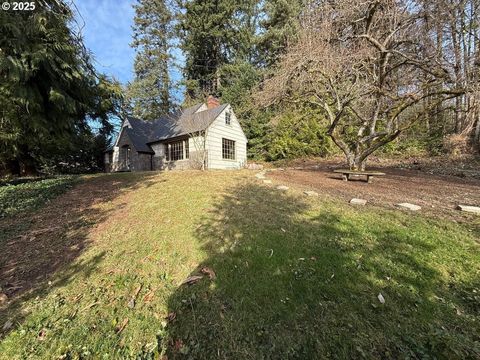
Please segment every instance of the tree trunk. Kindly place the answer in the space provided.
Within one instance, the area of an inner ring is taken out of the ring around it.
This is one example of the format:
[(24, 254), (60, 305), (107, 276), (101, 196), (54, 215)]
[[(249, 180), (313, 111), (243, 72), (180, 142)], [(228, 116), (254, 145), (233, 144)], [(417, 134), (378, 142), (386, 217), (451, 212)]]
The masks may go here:
[(7, 174), (15, 176), (20, 176), (21, 174), (20, 164), (18, 160), (9, 160), (8, 162), (7, 160), (6, 166), (5, 166)]
[(19, 165), (20, 172), (20, 176), (35, 176), (39, 174), (35, 165), (35, 160), (30, 154), (26, 148), (25, 147), (18, 156), (17, 160)]
[[(456, 7), (455, 11), (455, 15), (452, 19), (450, 24), (450, 28), (452, 40), (452, 44), (454, 56), (454, 62), (455, 84), (457, 88), (461, 88), (463, 85), (463, 77), (462, 79), (463, 71), (462, 60), (460, 43), (458, 25), (456, 21), (458, 18), (458, 10)], [(454, 132), (458, 134), (462, 131), (462, 98), (459, 96), (455, 98), (455, 106), (454, 111), (455, 117)]]
[(476, 115), (477, 121), (475, 129), (474, 137), (474, 141), (476, 145), (480, 148), (480, 113), (479, 111)]
[(355, 171), (364, 171), (365, 169), (366, 159), (359, 155), (358, 154), (350, 153), (351, 154), (346, 154), (346, 157), (348, 165), (350, 170)]

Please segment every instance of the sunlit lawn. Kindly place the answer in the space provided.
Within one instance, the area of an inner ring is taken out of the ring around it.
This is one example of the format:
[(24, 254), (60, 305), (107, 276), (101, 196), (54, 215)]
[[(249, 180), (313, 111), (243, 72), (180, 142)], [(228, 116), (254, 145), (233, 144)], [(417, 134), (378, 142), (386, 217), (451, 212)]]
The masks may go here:
[[(68, 265), (55, 272), (41, 290), (18, 306), (4, 309), (2, 321), (14, 320), (13, 328), (4, 333), (0, 346), (0, 357), (5, 359), (26, 358), (156, 358), (167, 353), (168, 358), (218, 359), (399, 358), (438, 358), (451, 359), (480, 358), (480, 255), (478, 218), (471, 216), (462, 224), (369, 206), (356, 208), (323, 195), (317, 198), (304, 197), (300, 188), (283, 192), (256, 182), (252, 172), (169, 172), (155, 175), (135, 174), (106, 175), (96, 181), (136, 182), (137, 186), (125, 189), (116, 196), (90, 205), (98, 212), (109, 213), (99, 224), (86, 222), (90, 241), (83, 252)], [(199, 275), (205, 266), (216, 274), (210, 279), (207, 275), (192, 285), (179, 285), (190, 275)], [(0, 235), (0, 252), (8, 239)], [(77, 187), (83, 186), (93, 178), (85, 178)]]

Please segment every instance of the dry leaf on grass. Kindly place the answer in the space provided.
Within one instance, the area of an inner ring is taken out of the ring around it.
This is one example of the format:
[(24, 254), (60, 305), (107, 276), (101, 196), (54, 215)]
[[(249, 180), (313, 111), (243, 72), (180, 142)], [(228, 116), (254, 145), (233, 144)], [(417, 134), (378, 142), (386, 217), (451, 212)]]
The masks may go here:
[(176, 313), (174, 312), (170, 312), (165, 319), (169, 322), (173, 322), (171, 321), (175, 320), (176, 316)]
[(97, 301), (98, 302), (95, 302), (83, 308), (82, 311), (88, 310), (89, 309), (101, 303)]
[(180, 351), (182, 349), (183, 345), (183, 341), (181, 339), (177, 339), (174, 344), (174, 347), (175, 351)]
[(152, 301), (155, 293), (155, 290), (153, 289), (151, 290), (145, 295), (143, 299), (145, 303), (146, 301), (147, 303)]
[(135, 307), (135, 302), (138, 295), (142, 288), (142, 284), (140, 284), (136, 289), (133, 294), (128, 303), (127, 304), (128, 307), (132, 309), (133, 308)]
[(118, 334), (122, 332), (125, 328), (127, 325), (129, 321), (129, 319), (127, 318), (125, 318), (120, 325), (115, 328), (116, 333)]
[(77, 303), (83, 296), (83, 294), (79, 294), (75, 296), (72, 300), (73, 303)]
[(136, 298), (141, 290), (142, 288), (142, 284), (140, 284), (136, 289), (133, 295), (134, 298)]
[(69, 316), (69, 319), (71, 319), (75, 318), (76, 314), (77, 316), (78, 310), (79, 309), (75, 309)]
[(2, 293), (0, 293), (0, 305), (1, 305), (7, 302), (8, 300), (8, 296), (6, 294)]
[(216, 274), (215, 273), (211, 268), (207, 267), (203, 267), (201, 270), (201, 273), (208, 276), (210, 280), (211, 279), (212, 280), (216, 278)]
[(193, 275), (184, 280), (181, 284), (182, 285), (191, 285), (196, 283), (203, 278), (203, 275)]
[(135, 300), (136, 299), (132, 298), (128, 301), (127, 306), (128, 308), (133, 309), (135, 306)]

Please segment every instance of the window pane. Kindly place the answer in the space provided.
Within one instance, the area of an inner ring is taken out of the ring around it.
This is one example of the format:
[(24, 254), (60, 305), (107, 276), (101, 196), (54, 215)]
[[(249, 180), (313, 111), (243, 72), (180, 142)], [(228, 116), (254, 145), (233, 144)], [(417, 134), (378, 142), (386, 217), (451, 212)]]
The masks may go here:
[(180, 141), (169, 144), (170, 145), (169, 154), (169, 160), (174, 161), (183, 159), (183, 141), (184, 140)]
[(235, 141), (233, 141), (228, 139), (222, 138), (222, 158), (225, 159), (235, 160)]
[(231, 123), (231, 113), (229, 112), (228, 111), (225, 115), (225, 123), (228, 125), (232, 124)]

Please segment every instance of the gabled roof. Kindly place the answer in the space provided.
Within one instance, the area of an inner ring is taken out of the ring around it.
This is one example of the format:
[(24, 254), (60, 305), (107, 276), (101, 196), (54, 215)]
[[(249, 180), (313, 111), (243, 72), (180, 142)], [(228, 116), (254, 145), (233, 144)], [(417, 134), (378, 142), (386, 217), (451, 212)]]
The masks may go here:
[(195, 132), (205, 130), (221, 113), (229, 104), (220, 105), (214, 108), (201, 111), (198, 111), (203, 104), (198, 104), (188, 108), (162, 117), (154, 121), (145, 121), (132, 117), (126, 117), (131, 127), (124, 127), (127, 133), (137, 151), (154, 153), (148, 144), (161, 141)]
[(127, 133), (135, 148), (138, 152), (141, 152), (154, 153), (154, 152), (151, 148), (144, 140), (145, 140), (141, 132), (134, 128), (130, 128), (126, 127), (125, 130)]

